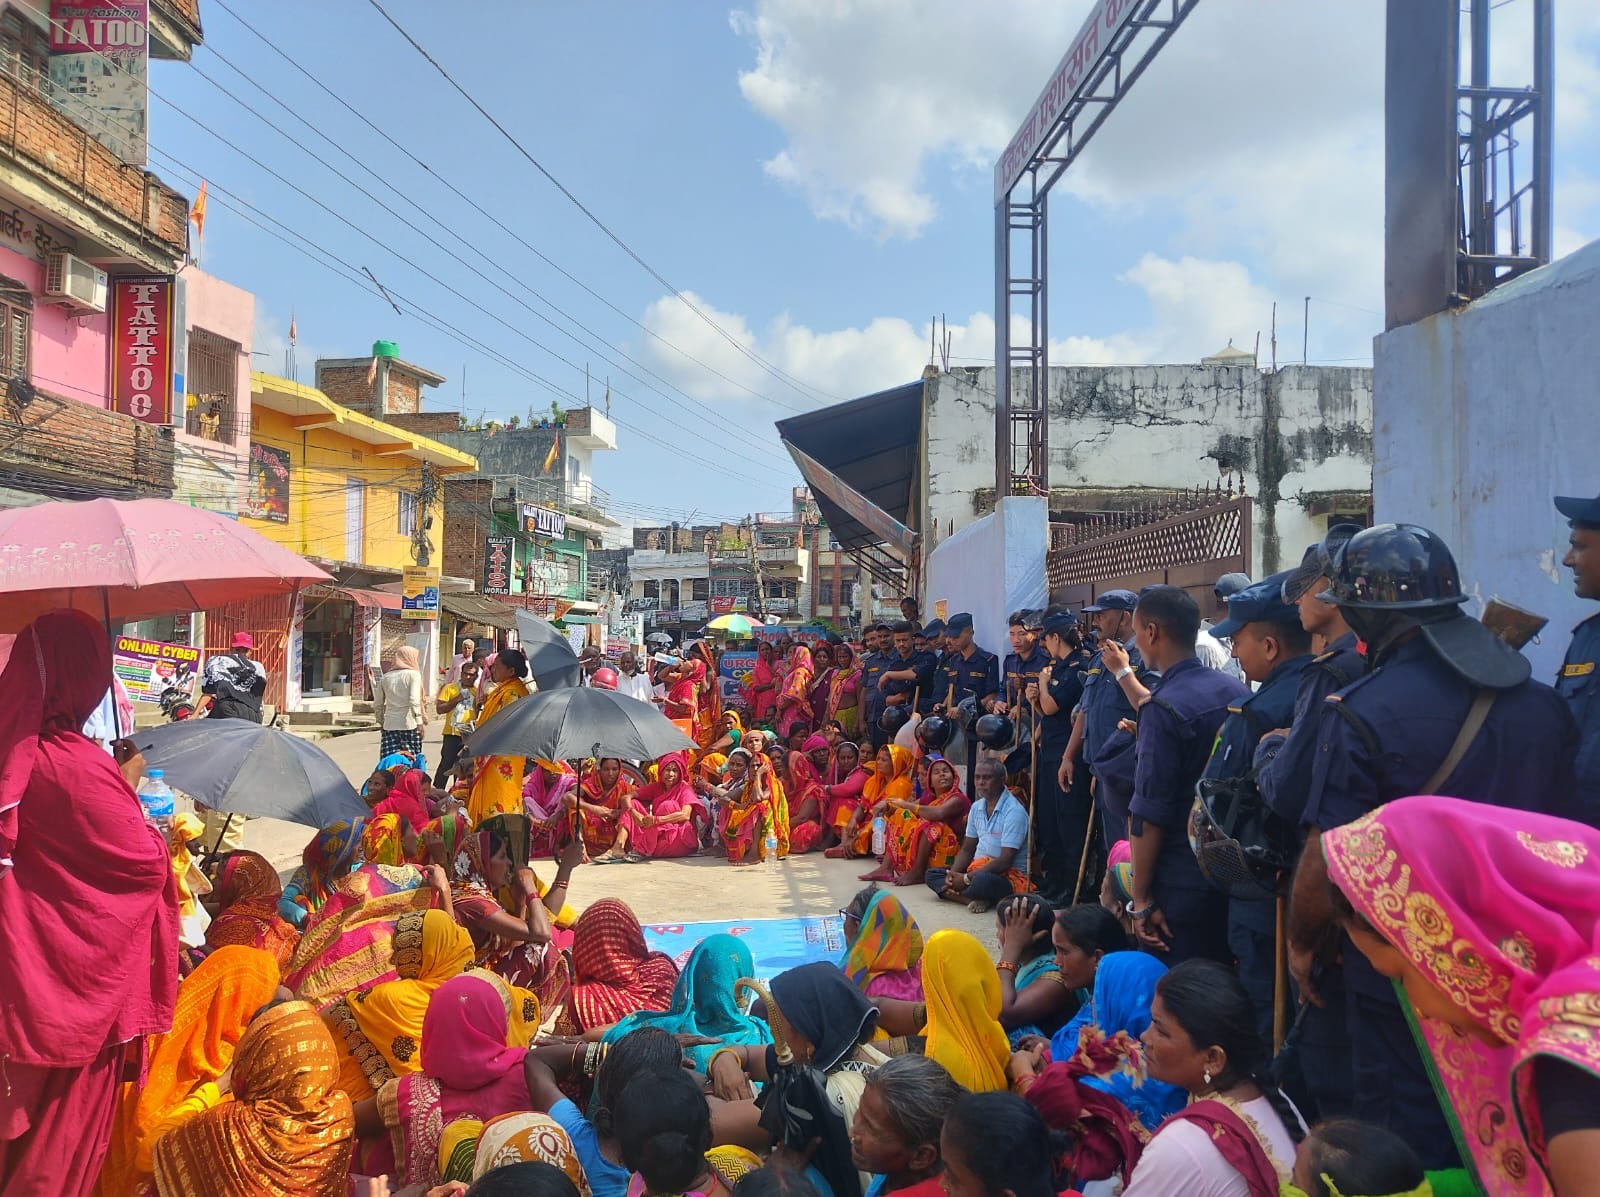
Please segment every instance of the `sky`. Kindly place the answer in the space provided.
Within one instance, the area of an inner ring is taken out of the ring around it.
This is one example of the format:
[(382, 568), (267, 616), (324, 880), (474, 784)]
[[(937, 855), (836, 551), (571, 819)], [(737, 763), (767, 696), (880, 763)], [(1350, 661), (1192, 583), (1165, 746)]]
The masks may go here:
[[(554, 3), (379, 1), (489, 116), (480, 113), (366, 0), (204, 0), (204, 42), (191, 63), (153, 63), (150, 169), (187, 194), (210, 183), (201, 268), (257, 295), (256, 368), (283, 373), (291, 318), (297, 330), (296, 374), (309, 383), (316, 358), (362, 356), (378, 338), (398, 341), (401, 356), (447, 377), (424, 407), (502, 420), (610, 396), (620, 450), (596, 455), (594, 475), (624, 525), (726, 519), (787, 509), (799, 476), (775, 437), (773, 420), (914, 380), (929, 361), (934, 321), (949, 331), (951, 366), (993, 364), (993, 164), (1084, 19), (1090, 0), (782, 0)], [(1230, 342), (1268, 354), (1275, 301), (1279, 360), (1365, 365), (1381, 326), (1383, 0), (1203, 0), (1051, 196), (1051, 363), (1193, 362)], [(1600, 234), (1600, 4), (1557, 6), (1555, 250), (1560, 257)], [(1529, 0), (1504, 0), (1495, 8), (1495, 83), (1527, 83)]]

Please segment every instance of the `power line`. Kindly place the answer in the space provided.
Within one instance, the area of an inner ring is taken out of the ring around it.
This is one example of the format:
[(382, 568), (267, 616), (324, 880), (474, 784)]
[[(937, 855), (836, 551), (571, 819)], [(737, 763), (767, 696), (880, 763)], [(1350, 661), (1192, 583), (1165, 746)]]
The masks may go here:
[(752, 351), (703, 311), (610, 228), (572, 193), (540, 162), (413, 37), (387, 12), (378, 0), (368, 1), (387, 22), (543, 176), (568, 200), (647, 273), (739, 352), (807, 398), (815, 396), (836, 400), (840, 398), (800, 381)]

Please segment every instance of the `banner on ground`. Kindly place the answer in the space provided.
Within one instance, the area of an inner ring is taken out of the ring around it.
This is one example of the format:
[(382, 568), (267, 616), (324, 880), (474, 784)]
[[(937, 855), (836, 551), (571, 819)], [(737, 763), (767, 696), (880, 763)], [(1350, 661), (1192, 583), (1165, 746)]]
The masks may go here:
[(198, 647), (146, 640), (136, 637), (118, 635), (113, 654), (113, 671), (134, 701), (157, 702), (167, 690), (175, 688), (183, 691), (193, 698), (197, 695), (201, 651)]
[(713, 934), (728, 934), (743, 940), (753, 956), (757, 978), (769, 980), (780, 972), (814, 962), (837, 962), (845, 947), (842, 919), (836, 915), (783, 919), (755, 919), (732, 921), (647, 925), (643, 928), (647, 946), (670, 956), (681, 970), (696, 946)]

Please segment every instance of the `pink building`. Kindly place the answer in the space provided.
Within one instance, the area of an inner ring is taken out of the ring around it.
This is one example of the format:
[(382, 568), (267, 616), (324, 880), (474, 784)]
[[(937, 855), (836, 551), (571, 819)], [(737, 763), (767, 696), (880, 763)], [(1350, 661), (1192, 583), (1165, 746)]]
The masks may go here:
[(187, 343), (184, 367), (185, 412), (180, 422), (175, 417), (173, 499), (236, 517), (248, 475), (251, 391), (250, 370), (255, 301), (251, 293), (189, 266), (178, 274)]

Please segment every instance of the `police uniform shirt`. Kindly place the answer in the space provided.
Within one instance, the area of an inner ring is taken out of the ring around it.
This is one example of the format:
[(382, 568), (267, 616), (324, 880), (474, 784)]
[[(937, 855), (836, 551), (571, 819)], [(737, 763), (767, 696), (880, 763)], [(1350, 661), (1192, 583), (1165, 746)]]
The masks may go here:
[(1288, 725), (1293, 716), (1300, 679), (1314, 660), (1310, 653), (1283, 662), (1274, 668), (1257, 690), (1229, 708), (1228, 717), (1221, 728), (1203, 776), (1209, 778), (1235, 778), (1245, 776), (1253, 766), (1256, 745), (1267, 732)]
[(880, 713), (884, 706), (883, 693), (879, 688), (879, 682), (882, 676), (890, 667), (891, 654), (876, 651), (863, 654), (861, 658), (862, 676), (862, 687), (865, 698), (864, 706), (869, 713)]
[(914, 651), (909, 658), (902, 658), (898, 652), (889, 655), (886, 672), (897, 672), (912, 668), (915, 672), (915, 679), (910, 681), (896, 679), (888, 681), (883, 690), (885, 697), (897, 695), (914, 695), (918, 713), (926, 715), (931, 713), (933, 705), (942, 698), (935, 683), (936, 660), (932, 652), (924, 651)]
[[(1085, 672), (1083, 693), (1080, 702), (1084, 715), (1084, 753), (1086, 761), (1094, 761), (1105, 742), (1116, 730), (1120, 719), (1134, 719), (1135, 713), (1119, 682), (1104, 665), (1102, 652), (1096, 651)], [(1143, 668), (1142, 659), (1132, 643), (1125, 646), (1131, 668), (1148, 687), (1152, 679)]]
[(1577, 783), (1588, 811), (1600, 811), (1600, 613), (1585, 620), (1576, 627), (1556, 683), (1557, 692), (1565, 699), (1577, 724), (1580, 738), (1576, 763)]
[(999, 660), (996, 655), (974, 645), (974, 651), (970, 659), (959, 652), (951, 652), (947, 672), (952, 689), (951, 705), (959, 704), (964, 698), (971, 696), (980, 701), (999, 692)]
[(1025, 659), (1015, 652), (1010, 652), (1005, 656), (1001, 671), (1002, 688), (1000, 692), (1001, 699), (1013, 707), (1021, 707), (1026, 701), (1026, 688), (1031, 683), (1037, 681), (1039, 674), (1051, 659), (1041, 643), (1036, 643), (1033, 649)]
[(1298, 687), (1291, 724), (1274, 724), (1273, 727), (1289, 726), (1289, 735), (1260, 740), (1256, 758), (1258, 787), (1266, 804), (1279, 815), (1296, 825), (1301, 824), (1311, 780), (1322, 704), (1327, 697), (1363, 676), (1367, 662), (1358, 650), (1359, 641), (1354, 632), (1347, 632), (1331, 643), (1326, 651), (1316, 656), (1298, 676)]
[(1040, 724), (1039, 741), (1042, 758), (1063, 753), (1071, 737), (1073, 713), (1081, 699), (1084, 687), (1082, 675), (1091, 658), (1086, 650), (1079, 648), (1073, 650), (1066, 658), (1052, 661), (1051, 675), (1048, 690), (1051, 700), (1058, 706), (1056, 715), (1043, 715)]

